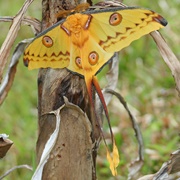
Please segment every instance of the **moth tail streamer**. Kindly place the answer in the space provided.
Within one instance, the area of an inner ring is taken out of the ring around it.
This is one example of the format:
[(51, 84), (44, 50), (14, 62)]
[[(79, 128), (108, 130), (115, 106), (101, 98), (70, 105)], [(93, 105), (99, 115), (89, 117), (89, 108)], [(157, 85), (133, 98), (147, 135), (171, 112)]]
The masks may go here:
[[(115, 142), (114, 136), (112, 130), (108, 113), (107, 107), (105, 102), (104, 97), (102, 93), (96, 76), (94, 76), (91, 78), (86, 78), (86, 76), (85, 75), (85, 80), (87, 88), (88, 94), (89, 94), (90, 102), (92, 106), (96, 117), (97, 123), (101, 132), (104, 143), (105, 143), (107, 155), (107, 159), (110, 165), (110, 169), (112, 173), (113, 176), (116, 176), (117, 174), (117, 169), (116, 169), (119, 164), (119, 156), (118, 149)], [(104, 136), (99, 122), (98, 117), (96, 113), (95, 106), (92, 95), (92, 85), (94, 85), (94, 87), (99, 97), (103, 107), (105, 114), (106, 117), (108, 121), (108, 123), (110, 130), (112, 142), (113, 148), (112, 153), (110, 153)]]
[(112, 154), (111, 155), (108, 149), (106, 144), (107, 158), (107, 159), (110, 164), (110, 169), (114, 177), (115, 176), (117, 175), (117, 169), (116, 169), (119, 164), (119, 156), (118, 149), (116, 145), (114, 137), (111, 126), (110, 121), (110, 120), (107, 107), (105, 101), (105, 100), (100, 87), (98, 81), (97, 77), (95, 76), (94, 75), (92, 79), (93, 83), (93, 84), (98, 95), (102, 104), (105, 114), (105, 115), (107, 119), (110, 130), (112, 140), (113, 148)]
[(102, 93), (101, 89), (99, 85), (98, 80), (96, 76), (93, 76), (92, 81), (96, 91), (99, 97), (103, 107), (105, 114), (106, 117), (108, 121), (108, 123), (110, 130), (112, 141), (113, 144), (114, 138), (111, 126), (108, 112), (104, 97)]

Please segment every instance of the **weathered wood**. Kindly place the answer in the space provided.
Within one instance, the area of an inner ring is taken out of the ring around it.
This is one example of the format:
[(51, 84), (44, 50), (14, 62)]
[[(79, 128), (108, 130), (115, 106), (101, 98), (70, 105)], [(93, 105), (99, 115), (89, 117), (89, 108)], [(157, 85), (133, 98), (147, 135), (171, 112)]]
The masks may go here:
[(91, 125), (87, 117), (80, 108), (76, 107), (72, 105), (66, 105), (61, 111), (61, 117), (63, 117), (61, 121), (60, 132), (58, 137), (57, 142), (50, 155), (48, 163), (45, 166), (42, 180), (43, 179), (56, 179), (58, 176), (58, 179), (74, 180), (78, 179), (79, 180), (89, 179), (90, 180), (92, 179), (92, 170), (94, 169), (92, 157), (92, 146), (91, 131), (92, 133)]
[[(47, 113), (58, 108), (65, 103), (64, 102), (63, 96), (67, 97), (69, 101), (78, 106), (86, 113), (89, 120), (84, 120), (84, 116), (75, 109), (65, 107), (61, 112), (61, 121), (60, 132), (56, 144), (51, 153), (51, 155), (46, 164), (43, 173), (43, 179), (78, 179), (87, 180), (96, 179), (95, 163), (97, 152), (97, 148), (100, 137), (100, 133), (95, 119), (93, 115), (85, 85), (84, 79), (64, 69), (53, 69), (50, 68), (46, 69), (40, 69), (38, 80), (38, 109), (39, 121), (38, 119), (39, 131), (37, 145), (37, 162), (39, 162), (45, 145), (55, 128), (55, 116)], [(75, 7), (77, 1), (73, 1), (66, 0), (62, 1), (54, 0), (43, 0), (42, 5), (43, 5), (42, 16), (42, 28), (43, 30), (57, 22), (55, 14), (64, 8), (65, 9), (71, 9)], [(91, 125), (92, 132), (89, 132), (89, 121)], [(78, 1), (80, 3), (85, 1)]]

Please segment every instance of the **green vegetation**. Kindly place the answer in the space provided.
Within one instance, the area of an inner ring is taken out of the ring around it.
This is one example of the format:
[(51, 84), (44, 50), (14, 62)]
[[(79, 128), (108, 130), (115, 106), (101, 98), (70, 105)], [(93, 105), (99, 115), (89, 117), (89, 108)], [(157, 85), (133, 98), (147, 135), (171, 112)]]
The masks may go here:
[[(168, 68), (161, 57), (155, 44), (150, 36), (146, 36), (135, 42), (129, 47), (121, 51), (120, 55), (119, 72), (119, 80), (117, 89), (131, 106), (136, 116), (143, 135), (145, 146), (145, 162), (140, 174), (143, 175), (153, 173), (157, 171), (161, 166), (163, 162), (168, 160), (170, 153), (179, 148), (179, 139), (180, 109), (179, 98), (175, 86), (174, 80)], [(34, 167), (35, 161), (35, 149), (37, 137), (37, 87), (36, 83), (37, 79), (37, 70), (29, 71), (24, 66), (21, 58), (18, 66), (14, 84), (5, 101), (0, 108), (0, 134), (5, 132), (14, 143), (7, 156), (0, 160), (0, 175), (15, 165), (27, 164)], [(127, 167), (137, 156), (137, 150), (138, 146), (134, 134), (131, 123), (128, 116), (116, 98), (113, 98), (108, 107), (112, 124), (119, 131), (115, 133), (116, 139), (120, 154), (121, 162), (118, 171), (120, 175), (117, 179), (126, 179), (128, 171)], [(180, 44), (179, 30), (180, 24), (179, 18), (180, 14), (180, 4), (178, 0), (170, 1), (164, 1), (158, 0), (153, 3), (149, 1), (137, 0), (132, 1), (128, 0), (123, 2), (130, 6), (136, 5), (149, 8), (161, 14), (168, 20), (169, 24), (166, 28), (161, 30), (161, 32), (169, 45), (180, 60), (179, 44)], [(106, 159), (106, 154), (103, 142), (99, 150), (98, 164), (98, 174), (99, 180), (104, 179), (112, 179), (110, 171)], [(15, 15), (23, 4), (24, 0), (14, 1), (10, 0), (0, 1), (0, 8), (1, 6), (0, 16)], [(18, 180), (25, 179), (30, 179), (32, 172), (25, 169), (18, 169), (9, 175), (6, 179), (14, 179)], [(27, 14), (40, 19), (41, 13), (41, 1), (32, 4)], [(26, 38), (34, 36), (28, 27), (23, 26), (19, 33), (16, 43)], [(0, 42), (1, 45), (8, 31), (8, 24), (2, 22), (0, 25), (1, 29)], [(99, 74), (99, 81), (104, 85), (103, 72)], [(106, 122), (103, 127), (108, 131)]]

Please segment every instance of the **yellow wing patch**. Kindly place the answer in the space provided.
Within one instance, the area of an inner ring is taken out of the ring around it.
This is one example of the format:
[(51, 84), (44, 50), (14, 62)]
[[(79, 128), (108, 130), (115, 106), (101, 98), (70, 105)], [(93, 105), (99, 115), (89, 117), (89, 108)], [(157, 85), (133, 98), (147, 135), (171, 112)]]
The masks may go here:
[(25, 64), (29, 66), (28, 67), (29, 69), (42, 68), (52, 67), (53, 68), (63, 68), (68, 66), (70, 62), (70, 53), (69, 48), (70, 44), (70, 40), (68, 36), (66, 36), (65, 32), (58, 26), (49, 31), (44, 35), (38, 37), (34, 39), (34, 40), (26, 49), (24, 53), (24, 59), (23, 57)]
[[(116, 52), (129, 45), (133, 41), (138, 39), (142, 36), (159, 29), (164, 27), (166, 24), (165, 20), (158, 14), (152, 11), (144, 9), (128, 9), (119, 11), (113, 12), (107, 12), (100, 14), (92, 14), (93, 18), (90, 29), (91, 33), (97, 39), (99, 44), (105, 51), (110, 52)], [(112, 23), (115, 21), (115, 24)]]

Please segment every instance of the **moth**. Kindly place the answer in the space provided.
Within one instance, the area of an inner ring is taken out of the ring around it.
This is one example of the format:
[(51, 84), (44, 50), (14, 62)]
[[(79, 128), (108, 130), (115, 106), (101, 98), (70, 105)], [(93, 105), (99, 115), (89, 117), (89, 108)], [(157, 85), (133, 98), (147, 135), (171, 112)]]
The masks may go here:
[(44, 31), (35, 37), (25, 50), (23, 59), (25, 64), (29, 69), (42, 68), (66, 68), (70, 71), (84, 77), (91, 103), (93, 104), (92, 93), (92, 86), (94, 86), (101, 100), (106, 116), (109, 120), (107, 108), (100, 88), (96, 76), (100, 69), (113, 57), (114, 53), (130, 45), (130, 43), (151, 32), (160, 29), (167, 25), (167, 21), (162, 16), (155, 12), (147, 9), (132, 7), (109, 7), (98, 10), (88, 10), (84, 12), (78, 13), (75, 12)]

